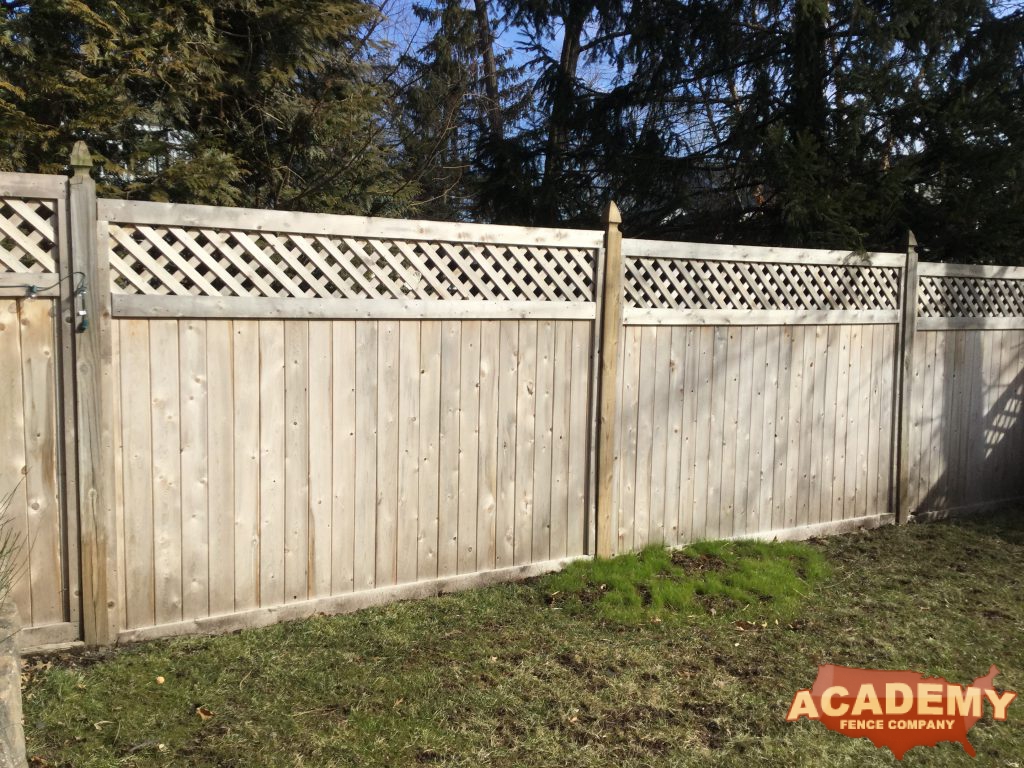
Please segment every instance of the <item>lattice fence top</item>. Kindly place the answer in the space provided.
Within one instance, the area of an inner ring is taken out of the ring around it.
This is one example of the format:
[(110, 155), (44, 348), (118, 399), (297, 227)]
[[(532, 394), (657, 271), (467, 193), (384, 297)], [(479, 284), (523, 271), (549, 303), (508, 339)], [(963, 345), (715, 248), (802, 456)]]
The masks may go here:
[(31, 273), (47, 273), (56, 271), (57, 240), (55, 234), (55, 200), (7, 197), (0, 197), (0, 272)]
[(918, 295), (918, 313), (923, 317), (1024, 317), (1024, 279), (991, 278), (923, 275), (920, 279)]
[(255, 230), (109, 223), (111, 265), (115, 292), (154, 295), (166, 295), (392, 299), (531, 301), (592, 302), (596, 249), (558, 246), (524, 245), (381, 238)]
[(631, 306), (645, 309), (831, 310), (893, 310), (899, 307), (899, 269), (895, 267), (836, 264), (776, 263), (743, 261), (629, 257), (625, 259), (626, 299)]

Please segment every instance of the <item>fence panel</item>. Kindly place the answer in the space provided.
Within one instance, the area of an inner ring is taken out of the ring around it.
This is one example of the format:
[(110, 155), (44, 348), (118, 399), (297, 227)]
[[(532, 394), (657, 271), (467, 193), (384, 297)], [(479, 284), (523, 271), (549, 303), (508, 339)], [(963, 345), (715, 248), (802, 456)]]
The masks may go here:
[(1018, 469), (1024, 451), (1024, 275), (1023, 268), (922, 264), (918, 304), (918, 331), (914, 351), (911, 447), (911, 501), (916, 515), (927, 517), (1024, 498), (1024, 479)]
[(708, 246), (624, 240), (626, 304), (622, 342), (619, 420), (619, 465), (614, 524), (617, 552), (633, 550), (655, 541), (676, 545), (703, 538), (755, 535), (797, 528), (825, 530), (888, 516), (893, 454), (893, 407), (901, 254), (858, 255), (816, 251)]
[(347, 595), (557, 562), (584, 554), (588, 476), (590, 373), (596, 235), (434, 224), (417, 233), (385, 223), (342, 217), (233, 212), (103, 201), (100, 212), (108, 216), (114, 301), (120, 443), (119, 480), (123, 488), (125, 639), (184, 631), (209, 617), (240, 614), (239, 624), (257, 622), (291, 604), (308, 607)]

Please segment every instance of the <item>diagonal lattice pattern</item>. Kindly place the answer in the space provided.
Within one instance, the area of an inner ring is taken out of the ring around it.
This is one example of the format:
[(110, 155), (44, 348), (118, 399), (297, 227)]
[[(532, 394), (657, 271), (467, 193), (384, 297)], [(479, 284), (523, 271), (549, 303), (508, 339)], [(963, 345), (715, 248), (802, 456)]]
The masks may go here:
[(695, 309), (804, 310), (890, 310), (899, 308), (899, 269), (889, 267), (713, 261), (682, 259), (627, 258), (625, 263), (627, 303), (637, 308)]
[(1000, 278), (987, 278), (940, 276), (921, 276), (918, 294), (918, 312), (921, 317), (1024, 317), (1024, 280)]
[(593, 301), (593, 276), (596, 252), (592, 249), (370, 238), (165, 226), (110, 224), (110, 254), (115, 292), (162, 295), (461, 300)]
[(0, 272), (30, 273), (55, 272), (57, 244), (54, 230), (55, 210), (55, 201), (23, 198), (0, 198)]

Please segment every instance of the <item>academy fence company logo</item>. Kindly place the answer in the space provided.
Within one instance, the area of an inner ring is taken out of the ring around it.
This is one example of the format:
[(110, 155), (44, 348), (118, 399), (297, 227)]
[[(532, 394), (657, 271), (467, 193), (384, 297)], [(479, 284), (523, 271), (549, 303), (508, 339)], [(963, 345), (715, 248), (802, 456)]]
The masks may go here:
[(960, 743), (969, 756), (975, 756), (975, 750), (966, 735), (983, 715), (985, 701), (990, 704), (994, 721), (1006, 721), (1008, 705), (1018, 696), (1014, 691), (996, 691), (992, 682), (999, 672), (993, 665), (988, 674), (967, 686), (952, 684), (940, 677), (927, 677), (916, 672), (873, 670), (821, 664), (813, 688), (797, 691), (785, 719), (790, 723), (803, 717), (819, 721), (829, 729), (852, 738), (867, 738), (877, 747), (888, 747), (899, 761), (908, 750), (916, 746), (933, 746), (944, 741)]

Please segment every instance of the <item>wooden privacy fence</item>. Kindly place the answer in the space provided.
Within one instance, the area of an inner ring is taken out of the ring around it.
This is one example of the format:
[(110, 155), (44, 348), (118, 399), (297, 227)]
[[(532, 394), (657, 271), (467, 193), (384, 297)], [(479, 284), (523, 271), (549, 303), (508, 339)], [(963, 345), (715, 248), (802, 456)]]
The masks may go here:
[(917, 264), (916, 254), (870, 254), (622, 240), (613, 207), (606, 232), (391, 220), (95, 199), (86, 153), (78, 153), (74, 178), (0, 174), (0, 482), (14, 490), (8, 519), (25, 540), (23, 576), (14, 588), (30, 645), (76, 640), (100, 643), (255, 625), (539, 573), (578, 557), (635, 550), (652, 541), (679, 545), (702, 537), (803, 536), (976, 507), (1024, 496), (1020, 474), (1024, 269)]

